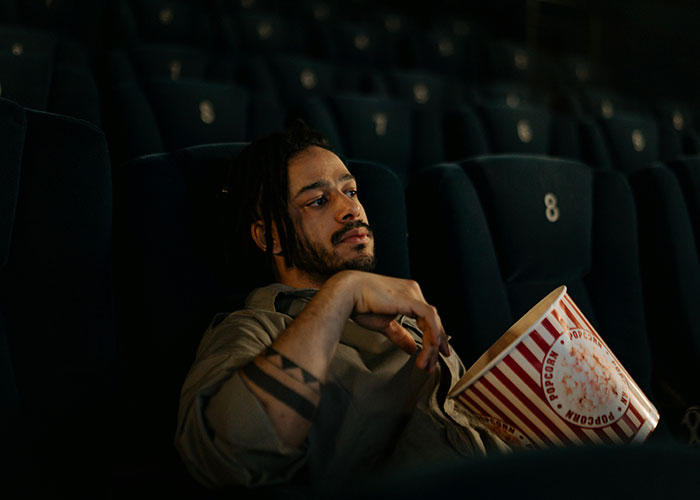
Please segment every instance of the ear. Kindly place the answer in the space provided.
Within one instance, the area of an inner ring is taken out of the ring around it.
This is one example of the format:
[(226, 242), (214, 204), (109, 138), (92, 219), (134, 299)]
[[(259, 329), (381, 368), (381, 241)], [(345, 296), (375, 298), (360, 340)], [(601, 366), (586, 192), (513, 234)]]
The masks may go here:
[[(267, 249), (266, 232), (265, 223), (261, 220), (257, 220), (251, 224), (251, 235), (255, 243), (264, 253)], [(273, 223), (272, 233), (273, 231), (273, 254), (278, 255), (282, 253), (282, 251), (276, 229)]]

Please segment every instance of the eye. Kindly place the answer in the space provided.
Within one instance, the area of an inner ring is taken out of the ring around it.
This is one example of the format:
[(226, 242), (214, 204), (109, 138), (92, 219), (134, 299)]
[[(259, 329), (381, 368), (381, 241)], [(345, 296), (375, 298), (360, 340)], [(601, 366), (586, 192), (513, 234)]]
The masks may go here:
[(324, 196), (318, 197), (320, 198), (315, 199), (307, 204), (306, 206), (311, 207), (320, 207), (326, 204), (328, 199)]
[(358, 193), (356, 189), (353, 189), (346, 191), (346, 195), (350, 198), (356, 198), (358, 194)]

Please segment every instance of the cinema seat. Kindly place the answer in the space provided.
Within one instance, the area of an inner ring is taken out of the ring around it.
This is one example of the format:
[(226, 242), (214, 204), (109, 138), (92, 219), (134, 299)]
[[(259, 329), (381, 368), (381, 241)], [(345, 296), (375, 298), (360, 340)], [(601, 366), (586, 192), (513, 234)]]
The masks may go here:
[(105, 0), (86, 1), (82, 0), (4, 0), (0, 8), (0, 22), (40, 30), (66, 40), (71, 40), (81, 45), (91, 58), (98, 55), (103, 48), (104, 41), (103, 36)]
[(12, 27), (0, 28), (0, 96), (13, 100), (22, 105), (33, 109), (71, 116), (89, 121), (97, 125), (101, 123), (98, 89), (84, 53), (79, 46), (61, 41), (53, 35), (35, 29)]
[(201, 5), (183, 0), (118, 0), (108, 6), (107, 17), (110, 23), (107, 27), (111, 29), (109, 38), (114, 47), (127, 47), (135, 43), (144, 42), (160, 42), (177, 43), (201, 47), (213, 48), (216, 30), (208, 12)]
[(600, 127), (607, 141), (612, 166), (626, 174), (643, 167), (660, 158), (660, 150), (658, 124), (652, 115), (648, 114), (618, 113), (611, 117), (600, 121)]
[(364, 22), (341, 21), (336, 23), (329, 23), (321, 26), (322, 35), (327, 44), (326, 57), (338, 63), (368, 66), (380, 69), (397, 65), (398, 58), (397, 47), (395, 47), (390, 36), (372, 23)]
[(566, 285), (571, 296), (641, 387), (649, 394), (651, 369), (640, 283), (634, 198), (623, 174), (611, 171), (595, 171), (582, 163), (541, 156), (511, 155), (486, 155), (457, 164), (446, 164), (435, 167), (414, 178), (407, 192), (410, 252), (414, 278), (425, 285), (425, 294), (438, 308), (458, 350), (468, 366), (512, 324), (548, 293), (560, 285)]
[(461, 96), (459, 92), (457, 82), (437, 73), (418, 70), (389, 70), (385, 77), (388, 83), (390, 93), (395, 97), (419, 106), (434, 107), (442, 110), (448, 107), (456, 107), (460, 101)]
[(336, 91), (339, 84), (338, 80), (339, 76), (333, 63), (325, 60), (304, 56), (279, 54), (270, 58), (270, 66), (276, 82), (277, 91), (288, 109), (294, 109), (301, 105), (304, 101), (312, 97), (325, 97)]
[(685, 156), (690, 156), (700, 154), (700, 137), (698, 133), (694, 115), (690, 106), (682, 102), (665, 100), (661, 100), (654, 106), (655, 116), (658, 124), (660, 148), (659, 155), (661, 160), (673, 160)]
[(700, 300), (700, 255), (697, 244), (700, 231), (699, 189), (700, 185), (700, 163), (696, 157), (652, 164), (629, 175), (635, 196), (640, 229), (639, 234), (641, 264), (646, 312), (654, 365), (654, 384), (662, 406), (670, 417), (670, 424), (675, 432), (688, 438), (693, 436), (692, 430), (683, 425), (686, 414), (691, 407), (700, 403), (700, 390), (695, 382), (700, 375), (698, 364), (700, 357), (700, 311), (697, 306)]
[[(415, 114), (411, 104), (392, 98), (362, 96), (354, 94), (337, 94), (324, 99), (311, 99), (305, 103), (300, 115), (311, 126), (326, 135), (330, 143), (339, 153), (351, 158), (372, 161), (384, 164), (393, 170), (405, 184), (413, 171), (440, 160), (442, 156), (440, 137), (434, 138), (439, 131), (436, 124), (431, 129), (425, 123), (434, 123), (435, 115), (427, 114)], [(425, 130), (425, 134), (417, 134), (416, 130)]]
[(545, 82), (552, 73), (551, 65), (544, 54), (522, 44), (502, 42), (491, 42), (486, 49), (484, 76), (482, 74), (482, 81), (491, 82), (504, 80), (509, 81), (515, 81), (528, 84), (537, 84), (541, 82)]
[(482, 78), (480, 65), (479, 49), (481, 45), (476, 31), (473, 26), (460, 19), (436, 19), (424, 30), (419, 30), (411, 33), (410, 41), (415, 59), (415, 63), (409, 67), (431, 71), (459, 78), (466, 82), (474, 82)]
[(234, 33), (228, 35), (235, 38), (228, 41), (234, 53), (240, 51), (270, 55), (285, 53), (307, 54), (310, 50), (309, 41), (301, 24), (283, 15), (270, 11), (244, 11), (232, 20)]
[(125, 84), (115, 85), (106, 90), (104, 101), (105, 129), (109, 139), (113, 164), (118, 165), (135, 158), (148, 154), (172, 151), (199, 144), (250, 140), (282, 126), (285, 114), (275, 102), (263, 97), (259, 98), (240, 86), (192, 80), (151, 79), (143, 84)]
[(138, 75), (143, 79), (156, 78), (168, 78), (172, 80), (187, 79), (218, 82), (232, 82), (234, 65), (231, 59), (220, 55), (212, 51), (186, 45), (171, 43), (145, 43), (135, 45), (127, 52)]
[(552, 119), (548, 109), (541, 107), (520, 106), (513, 108), (507, 105), (495, 104), (482, 104), (478, 108), (489, 142), (491, 153), (504, 153), (549, 154), (551, 147), (551, 135)]
[(14, 382), (17, 417), (12, 428), (3, 428), (15, 436), (2, 453), (13, 464), (11, 480), (21, 488), (17, 495), (48, 498), (70, 495), (105, 495), (109, 487), (112, 456), (110, 450), (114, 443), (117, 381), (116, 330), (112, 286), (112, 188), (106, 142), (102, 131), (87, 122), (63, 116), (26, 109), (8, 100), (0, 99), (2, 139), (0, 145), (2, 172), (2, 278), (0, 282), (0, 326), (7, 344)]

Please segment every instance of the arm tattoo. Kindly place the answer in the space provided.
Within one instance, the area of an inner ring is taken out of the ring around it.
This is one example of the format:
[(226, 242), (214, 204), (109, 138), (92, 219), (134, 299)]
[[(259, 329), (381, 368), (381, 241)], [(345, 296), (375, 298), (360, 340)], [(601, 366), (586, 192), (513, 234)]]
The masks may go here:
[(316, 408), (320, 399), (321, 382), (313, 375), (297, 365), (292, 361), (270, 347), (265, 353), (254, 360), (242, 370), (247, 378), (261, 389), (296, 412), (301, 416), (309, 421), (313, 420)]

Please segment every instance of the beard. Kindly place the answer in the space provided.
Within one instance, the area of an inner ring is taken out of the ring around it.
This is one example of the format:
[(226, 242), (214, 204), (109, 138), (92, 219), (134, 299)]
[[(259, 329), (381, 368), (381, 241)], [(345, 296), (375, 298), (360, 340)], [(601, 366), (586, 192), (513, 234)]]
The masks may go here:
[[(351, 249), (359, 254), (354, 257), (345, 259), (333, 251), (327, 249), (319, 243), (310, 241), (306, 234), (297, 234), (297, 252), (295, 264), (297, 268), (318, 279), (326, 280), (332, 275), (344, 270), (355, 270), (371, 272), (375, 269), (376, 261), (373, 251), (365, 253), (361, 252), (369, 246), (365, 243), (360, 243)], [(373, 233), (369, 225), (361, 221), (355, 221), (347, 224), (331, 236), (331, 244), (333, 248), (337, 247), (345, 234), (353, 229), (364, 228), (368, 231), (368, 239), (374, 240)]]

